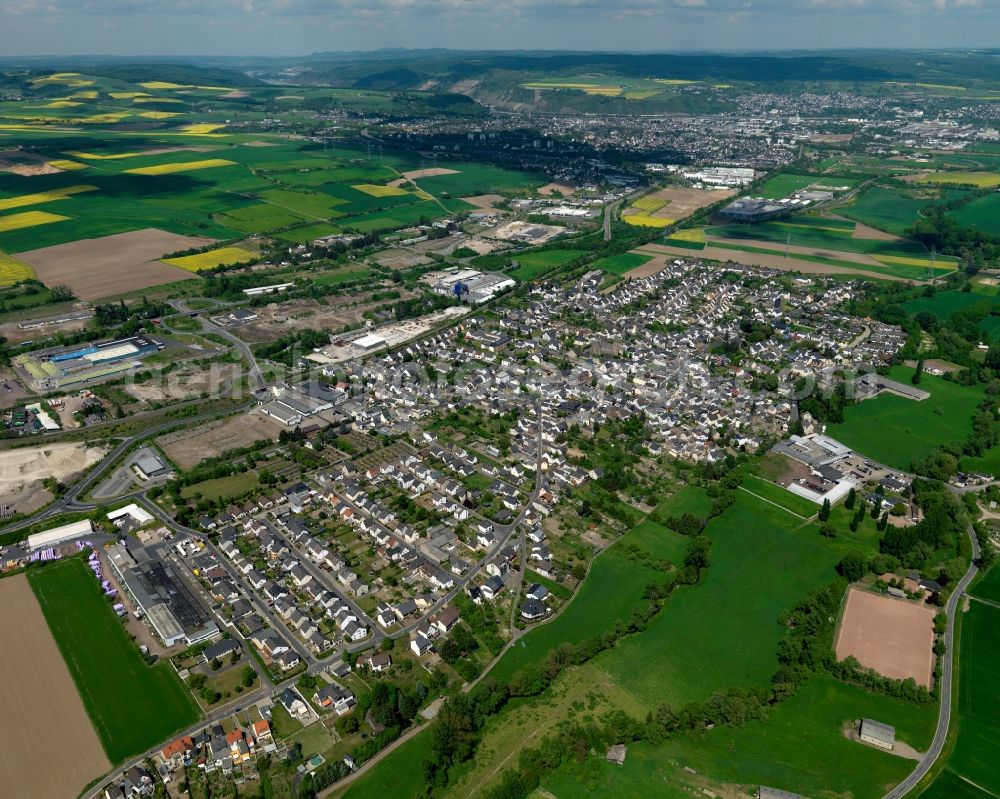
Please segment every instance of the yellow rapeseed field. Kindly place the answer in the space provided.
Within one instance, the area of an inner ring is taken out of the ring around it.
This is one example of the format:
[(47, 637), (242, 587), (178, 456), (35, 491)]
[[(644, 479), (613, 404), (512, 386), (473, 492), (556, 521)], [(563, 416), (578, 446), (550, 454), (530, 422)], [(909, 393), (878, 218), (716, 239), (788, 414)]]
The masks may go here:
[(31, 267), (5, 253), (0, 250), (0, 286), (8, 286), (23, 280), (34, 278), (35, 274)]
[(245, 261), (252, 258), (254, 254), (240, 247), (225, 247), (219, 249), (193, 255), (164, 259), (164, 263), (170, 264), (192, 272), (197, 272), (223, 265), (228, 265)]
[(996, 173), (979, 171), (971, 172), (941, 172), (923, 175), (917, 179), (917, 183), (963, 185), (973, 185), (979, 188), (991, 188), (1000, 186), (1000, 174)]
[(164, 175), (179, 172), (193, 171), (211, 168), (236, 165), (232, 161), (221, 159), (207, 159), (198, 161), (175, 163), (169, 163), (126, 170), (127, 173), (145, 175)]
[(0, 198), (0, 211), (26, 206), (66, 199), (75, 194), (97, 190), (97, 186), (87, 185), (78, 185), (59, 189), (54, 189), (49, 191), (23, 195), (7, 198)]
[(622, 220), (629, 225), (656, 228), (664, 228), (673, 224), (675, 220), (650, 216), (641, 214), (622, 215)]
[(40, 211), (30, 211), (7, 215), (0, 216), (0, 233), (7, 232), (54, 222), (67, 220), (69, 217), (49, 213)]
[(670, 239), (698, 243), (706, 243), (704, 228), (687, 228), (676, 232), (670, 236)]
[(400, 196), (407, 195), (409, 192), (399, 187), (385, 185), (371, 184), (354, 184), (352, 188), (374, 197), (379, 197)]

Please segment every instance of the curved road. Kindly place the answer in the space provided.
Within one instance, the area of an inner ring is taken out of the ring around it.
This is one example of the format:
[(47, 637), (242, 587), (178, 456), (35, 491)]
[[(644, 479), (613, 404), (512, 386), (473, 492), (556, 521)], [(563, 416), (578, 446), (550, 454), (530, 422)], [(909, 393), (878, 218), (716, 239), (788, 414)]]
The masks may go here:
[(953, 688), (954, 640), (955, 621), (961, 599), (978, 570), (976, 563), (980, 555), (980, 548), (974, 531), (971, 526), (967, 530), (973, 546), (973, 559), (969, 568), (950, 596), (946, 608), (948, 619), (945, 637), (946, 651), (942, 659), (942, 670), (939, 712), (936, 730), (932, 743), (915, 768), (900, 784), (886, 794), (882, 799), (902, 799), (930, 770), (941, 754), (949, 731)]

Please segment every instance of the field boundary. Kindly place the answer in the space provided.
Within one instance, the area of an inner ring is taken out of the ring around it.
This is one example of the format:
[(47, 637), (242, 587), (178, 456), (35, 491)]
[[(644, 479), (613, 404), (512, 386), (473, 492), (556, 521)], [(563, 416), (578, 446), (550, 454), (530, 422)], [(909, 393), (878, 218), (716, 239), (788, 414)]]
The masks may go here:
[(738, 488), (757, 499), (782, 510), (804, 521), (810, 521), (812, 517), (803, 516), (778, 503), (764, 497), (748, 489), (743, 486), (739, 486)]

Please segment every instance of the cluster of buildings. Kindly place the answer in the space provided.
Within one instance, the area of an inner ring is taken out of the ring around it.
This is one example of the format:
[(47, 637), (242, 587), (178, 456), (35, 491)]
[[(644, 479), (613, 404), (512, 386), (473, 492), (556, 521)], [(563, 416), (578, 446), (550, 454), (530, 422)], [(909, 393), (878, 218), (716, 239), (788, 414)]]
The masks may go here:
[(27, 378), (33, 387), (41, 392), (77, 387), (92, 381), (116, 375), (141, 366), (143, 357), (164, 349), (164, 343), (147, 336), (130, 337), (69, 348), (58, 348), (31, 352), (14, 357), (13, 362), (18, 372)]

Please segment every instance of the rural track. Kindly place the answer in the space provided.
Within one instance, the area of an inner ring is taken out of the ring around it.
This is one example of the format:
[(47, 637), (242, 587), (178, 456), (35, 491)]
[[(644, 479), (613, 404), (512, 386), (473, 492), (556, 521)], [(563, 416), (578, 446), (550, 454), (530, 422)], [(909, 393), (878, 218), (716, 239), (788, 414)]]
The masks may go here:
[(883, 799), (901, 799), (917, 786), (935, 764), (942, 753), (949, 731), (953, 694), (954, 636), (956, 614), (965, 591), (978, 572), (976, 562), (980, 555), (979, 542), (971, 525), (966, 529), (973, 548), (972, 562), (950, 596), (945, 610), (948, 618), (945, 636), (946, 651), (942, 659), (941, 694), (937, 724), (932, 743), (913, 771), (893, 789), (884, 795)]

